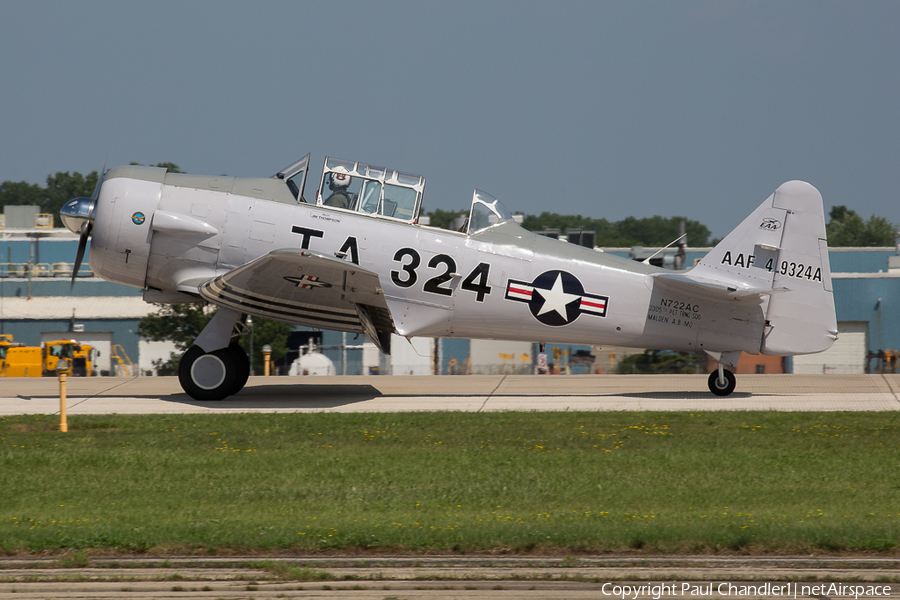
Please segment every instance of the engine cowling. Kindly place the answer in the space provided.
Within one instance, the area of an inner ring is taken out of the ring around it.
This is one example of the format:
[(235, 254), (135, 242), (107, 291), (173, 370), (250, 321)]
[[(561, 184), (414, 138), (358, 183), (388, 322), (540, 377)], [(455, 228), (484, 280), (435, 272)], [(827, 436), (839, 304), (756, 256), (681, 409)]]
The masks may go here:
[(128, 166), (113, 169), (105, 176), (95, 208), (89, 263), (94, 273), (107, 280), (135, 287), (145, 287), (152, 235), (151, 222), (160, 200), (166, 169), (153, 167)]

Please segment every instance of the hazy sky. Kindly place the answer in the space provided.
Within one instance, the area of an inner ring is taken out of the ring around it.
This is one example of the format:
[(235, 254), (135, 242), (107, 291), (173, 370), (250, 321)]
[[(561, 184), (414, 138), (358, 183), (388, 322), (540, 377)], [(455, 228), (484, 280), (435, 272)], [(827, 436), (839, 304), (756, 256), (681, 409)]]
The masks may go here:
[(900, 2), (771, 1), (751, 2), (367, 1), (363, 2), (85, 1), (0, 0), (0, 179), (40, 183), (57, 171), (91, 172), (107, 164), (174, 162), (190, 173), (267, 176), (312, 151), (312, 179), (318, 179), (326, 154), (398, 169), (426, 176), (425, 208), (467, 208), (475, 186), (501, 199), (510, 210), (534, 214), (545, 210), (618, 220), (627, 216), (684, 215), (705, 224), (721, 237), (785, 180), (804, 179), (820, 189), (827, 208), (844, 203), (866, 218), (874, 213), (900, 224), (897, 182), (900, 163)]

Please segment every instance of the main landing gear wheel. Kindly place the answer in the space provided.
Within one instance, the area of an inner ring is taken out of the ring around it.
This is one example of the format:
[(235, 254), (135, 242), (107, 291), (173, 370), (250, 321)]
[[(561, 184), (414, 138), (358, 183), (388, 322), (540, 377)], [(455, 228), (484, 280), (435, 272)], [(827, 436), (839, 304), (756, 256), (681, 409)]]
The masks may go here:
[[(242, 372), (235, 358), (235, 353), (230, 346), (207, 354), (198, 346), (193, 346), (182, 356), (179, 366), (179, 380), (182, 387), (188, 395), (197, 400), (206, 401), (214, 401), (221, 400), (240, 389), (238, 377)], [(241, 385), (246, 382), (245, 378)], [(249, 375), (249, 365), (247, 371)]]
[(736, 386), (736, 376), (730, 371), (726, 369), (723, 372), (725, 381), (723, 386), (719, 379), (719, 374), (717, 369), (710, 374), (708, 381), (708, 387), (713, 394), (719, 396), (726, 396), (732, 393)]

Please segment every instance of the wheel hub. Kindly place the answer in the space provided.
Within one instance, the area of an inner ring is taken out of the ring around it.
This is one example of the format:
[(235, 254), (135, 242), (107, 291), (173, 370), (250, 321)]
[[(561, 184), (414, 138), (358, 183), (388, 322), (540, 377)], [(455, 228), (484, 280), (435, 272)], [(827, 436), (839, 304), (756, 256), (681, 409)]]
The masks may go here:
[(226, 377), (226, 368), (222, 360), (213, 354), (205, 354), (197, 359), (191, 367), (191, 377), (194, 383), (203, 390), (211, 390), (220, 386), (224, 381)]

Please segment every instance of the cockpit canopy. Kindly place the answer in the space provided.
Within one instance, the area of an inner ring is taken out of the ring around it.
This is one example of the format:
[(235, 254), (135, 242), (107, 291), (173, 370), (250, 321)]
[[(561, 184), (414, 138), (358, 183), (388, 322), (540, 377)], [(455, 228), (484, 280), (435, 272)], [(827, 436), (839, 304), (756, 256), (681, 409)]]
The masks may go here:
[(322, 179), (316, 195), (316, 205), (334, 208), (413, 223), (417, 220), (421, 205), (425, 182), (424, 177), (356, 162), (337, 159), (328, 157), (325, 161)]
[[(322, 177), (315, 195), (315, 205), (417, 224), (425, 185), (425, 177), (352, 161), (326, 157)], [(513, 215), (497, 199), (477, 188), (474, 192), (469, 217), (463, 229), (468, 236), (502, 223), (514, 220)], [(309, 154), (273, 176), (286, 182), (294, 198), (301, 203), (307, 202), (303, 194), (310, 158)]]
[(472, 235), (478, 232), (503, 222), (514, 220), (512, 214), (501, 204), (499, 200), (480, 190), (474, 190), (467, 230), (467, 235)]

